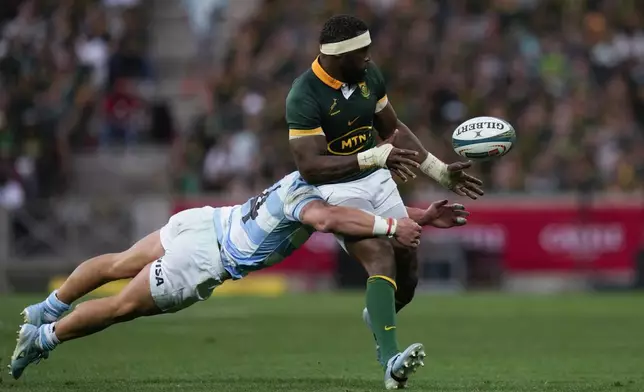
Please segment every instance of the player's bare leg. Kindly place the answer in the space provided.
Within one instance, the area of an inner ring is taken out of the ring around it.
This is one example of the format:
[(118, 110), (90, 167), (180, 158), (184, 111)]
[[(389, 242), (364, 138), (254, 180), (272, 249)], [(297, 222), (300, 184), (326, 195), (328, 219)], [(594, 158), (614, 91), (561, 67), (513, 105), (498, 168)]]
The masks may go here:
[(140, 240), (127, 250), (123, 252), (102, 255), (88, 260), (77, 267), (57, 291), (57, 297), (63, 302), (70, 304), (97, 288), (108, 282), (135, 277), (145, 266), (163, 256), (164, 252), (158, 230)]
[(164, 250), (160, 240), (159, 231), (155, 231), (137, 242), (130, 248), (123, 252), (100, 255), (82, 263), (76, 268), (59, 289), (51, 293), (47, 299), (42, 302), (28, 307), (23, 310), (23, 315), (25, 323), (37, 326), (58, 320), (63, 314), (69, 310), (72, 303), (94, 290), (108, 282), (135, 277), (145, 266), (163, 256)]
[(396, 277), (397, 289), (395, 299), (396, 313), (400, 312), (401, 310), (413, 300), (418, 282), (418, 267), (417, 250), (413, 249), (395, 246), (394, 249), (395, 253)]
[(56, 323), (53, 328), (57, 339), (62, 342), (89, 335), (102, 330), (114, 324), (132, 320), (139, 317), (159, 314), (161, 312), (156, 305), (151, 295), (149, 286), (150, 264), (147, 264), (138, 274), (120, 293), (114, 296), (87, 301)]
[(12, 358), (10, 367), (12, 376), (17, 379), (21, 376), (27, 366), (32, 363), (36, 363), (59, 344), (66, 341), (86, 336), (100, 331), (114, 324), (132, 320), (139, 317), (161, 314), (151, 295), (149, 284), (150, 264), (147, 264), (138, 274), (119, 294), (105, 298), (87, 301), (84, 306), (79, 307), (56, 323), (45, 324), (38, 327), (28, 324), (23, 325), (19, 331), (18, 342)]
[(347, 250), (365, 269), (368, 275), (366, 298), (366, 308), (370, 316), (371, 328), (379, 348), (378, 359), (382, 366), (386, 366), (386, 361), (389, 357), (398, 353), (396, 335), (395, 306), (395, 293), (396, 289), (395, 276), (395, 262), (393, 248), (387, 240), (379, 239), (365, 239), (355, 240), (345, 238), (345, 245)]
[(345, 245), (350, 254), (364, 266), (369, 276), (367, 284), (366, 302), (370, 325), (379, 347), (379, 360), (385, 369), (385, 388), (390, 389), (397, 389), (404, 386), (409, 376), (420, 366), (424, 365), (423, 361), (425, 354), (423, 345), (419, 343), (413, 344), (401, 353), (398, 349), (396, 334), (396, 318), (395, 295), (396, 288), (395, 275), (395, 254), (392, 244), (385, 239), (371, 238), (373, 239), (349, 240), (345, 239)]

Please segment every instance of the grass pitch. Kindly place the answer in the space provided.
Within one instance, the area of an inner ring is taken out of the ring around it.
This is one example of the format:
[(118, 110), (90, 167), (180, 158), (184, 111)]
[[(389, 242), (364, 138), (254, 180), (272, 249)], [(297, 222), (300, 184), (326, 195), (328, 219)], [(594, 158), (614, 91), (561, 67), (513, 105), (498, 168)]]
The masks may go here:
[[(361, 320), (363, 296), (359, 294), (297, 295), (278, 298), (235, 298), (217, 297), (177, 314), (145, 319), (118, 326), (88, 338), (63, 344), (45, 361), (28, 369), (21, 380), (15, 382), (3, 371), (0, 387), (1, 391), (121, 391), (162, 391), (291, 392), (317, 391), (360, 392), (383, 390), (382, 372), (376, 362), (372, 338)], [(644, 295), (526, 297), (479, 294), (452, 297), (420, 296), (398, 316), (398, 333), (401, 347), (416, 341), (425, 343), (428, 355), (425, 365), (409, 383), (412, 391), (644, 391)], [(22, 307), (36, 299), (25, 297), (1, 297), (0, 302), (0, 349), (3, 369), (12, 350)]]

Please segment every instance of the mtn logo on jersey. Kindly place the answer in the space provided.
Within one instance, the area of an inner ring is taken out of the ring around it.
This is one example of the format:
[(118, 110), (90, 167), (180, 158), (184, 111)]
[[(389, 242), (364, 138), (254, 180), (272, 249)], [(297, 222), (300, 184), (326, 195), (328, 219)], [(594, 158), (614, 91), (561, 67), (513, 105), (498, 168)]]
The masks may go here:
[(328, 143), (327, 149), (331, 154), (338, 155), (352, 155), (362, 150), (372, 142), (373, 137), (372, 130), (372, 126), (362, 126), (351, 131), (335, 139)]

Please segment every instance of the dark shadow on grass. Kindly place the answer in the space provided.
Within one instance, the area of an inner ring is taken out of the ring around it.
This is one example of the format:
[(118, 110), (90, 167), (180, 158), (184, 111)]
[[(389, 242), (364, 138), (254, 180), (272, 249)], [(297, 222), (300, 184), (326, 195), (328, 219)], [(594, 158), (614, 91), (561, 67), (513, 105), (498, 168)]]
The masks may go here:
[(195, 390), (258, 391), (296, 391), (335, 390), (344, 392), (348, 390), (377, 390), (381, 385), (381, 381), (376, 379), (370, 380), (356, 378), (308, 377), (223, 377), (155, 377), (140, 379), (121, 379), (112, 377), (103, 379), (99, 376), (91, 380), (41, 381), (35, 378), (12, 382), (5, 382), (3, 386), (15, 391), (40, 390), (91, 391), (111, 391), (124, 392), (155, 389), (164, 390)]

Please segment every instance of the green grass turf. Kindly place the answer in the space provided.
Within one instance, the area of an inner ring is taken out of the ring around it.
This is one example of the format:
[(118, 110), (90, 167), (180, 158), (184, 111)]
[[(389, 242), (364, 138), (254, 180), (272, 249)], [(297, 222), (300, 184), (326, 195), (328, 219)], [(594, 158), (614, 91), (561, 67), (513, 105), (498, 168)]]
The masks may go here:
[[(82, 340), (66, 343), (53, 352), (50, 359), (28, 369), (21, 380), (15, 382), (3, 371), (0, 387), (1, 391), (224, 391), (228, 392), (321, 391), (357, 392), (382, 390), (382, 373), (375, 360), (372, 338), (361, 321), (362, 294), (331, 295), (295, 295), (276, 299), (258, 298), (214, 298), (178, 314), (146, 319), (119, 326)], [(417, 341), (425, 343), (428, 353), (427, 366), (419, 371), (409, 384), (415, 391), (644, 391), (644, 295), (521, 297), (490, 294), (460, 296), (420, 296), (399, 317), (399, 339), (402, 346)], [(35, 299), (24, 297), (1, 297), (0, 302), (0, 348), (3, 368), (12, 350), (21, 307)]]

